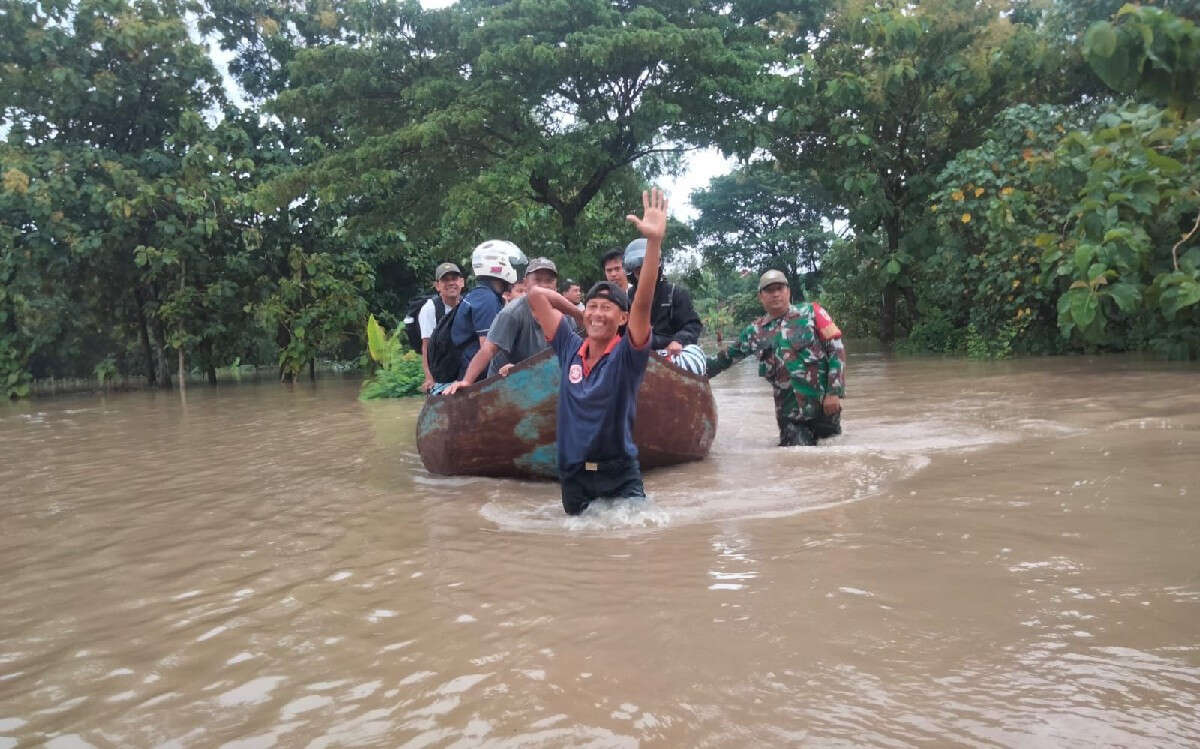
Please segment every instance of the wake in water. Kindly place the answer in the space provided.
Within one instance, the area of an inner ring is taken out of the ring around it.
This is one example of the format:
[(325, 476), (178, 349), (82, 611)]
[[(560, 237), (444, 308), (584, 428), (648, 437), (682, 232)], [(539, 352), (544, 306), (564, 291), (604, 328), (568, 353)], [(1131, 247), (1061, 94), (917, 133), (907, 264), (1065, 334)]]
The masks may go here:
[(890, 494), (896, 484), (927, 468), (935, 455), (978, 452), (1023, 440), (1060, 437), (1080, 430), (1026, 413), (996, 394), (984, 392), (936, 401), (887, 397), (855, 399), (844, 420), (844, 434), (822, 442), (815, 448), (774, 446), (777, 434), (768, 394), (758, 387), (740, 387), (733, 383), (716, 390), (720, 425), (709, 458), (697, 463), (648, 471), (643, 479), (650, 499), (597, 502), (578, 518), (563, 515), (557, 483), (507, 482), (489, 487), (480, 514), (503, 530), (540, 533), (644, 533), (696, 523), (753, 518), (776, 518), (828, 508)]
[(568, 516), (563, 512), (557, 484), (538, 484), (539, 489), (544, 488), (550, 491), (529, 492), (525, 497), (500, 494), (494, 495), (480, 510), (482, 516), (507, 530), (544, 533), (563, 532), (599, 532), (651, 530), (660, 529), (672, 524), (672, 514), (660, 506), (653, 497), (622, 499), (604, 499), (593, 501), (584, 512), (576, 516)]

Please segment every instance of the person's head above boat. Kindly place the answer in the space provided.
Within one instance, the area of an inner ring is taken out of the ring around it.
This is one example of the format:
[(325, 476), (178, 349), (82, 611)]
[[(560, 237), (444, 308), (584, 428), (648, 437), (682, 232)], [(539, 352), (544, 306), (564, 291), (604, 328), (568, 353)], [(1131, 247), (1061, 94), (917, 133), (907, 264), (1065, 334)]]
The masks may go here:
[(628, 322), (629, 304), (628, 295), (616, 284), (609, 281), (600, 281), (593, 285), (585, 297), (584, 315), (584, 329), (588, 339), (594, 339), (599, 343), (606, 343), (617, 335), (622, 327)]

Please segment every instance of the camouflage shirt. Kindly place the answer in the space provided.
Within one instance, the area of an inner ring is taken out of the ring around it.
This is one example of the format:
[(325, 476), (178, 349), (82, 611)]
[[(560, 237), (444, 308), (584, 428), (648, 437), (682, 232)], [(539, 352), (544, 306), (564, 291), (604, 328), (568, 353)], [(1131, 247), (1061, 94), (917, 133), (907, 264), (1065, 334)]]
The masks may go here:
[(828, 394), (844, 396), (845, 353), (840, 331), (827, 312), (815, 302), (790, 306), (786, 315), (772, 319), (765, 315), (757, 319), (743, 330), (737, 341), (715, 357), (707, 358), (707, 373), (710, 378), (747, 356), (754, 355), (759, 359), (759, 375), (767, 379), (773, 387), (777, 409), (785, 416), (795, 419), (812, 420), (822, 415), (821, 399)]

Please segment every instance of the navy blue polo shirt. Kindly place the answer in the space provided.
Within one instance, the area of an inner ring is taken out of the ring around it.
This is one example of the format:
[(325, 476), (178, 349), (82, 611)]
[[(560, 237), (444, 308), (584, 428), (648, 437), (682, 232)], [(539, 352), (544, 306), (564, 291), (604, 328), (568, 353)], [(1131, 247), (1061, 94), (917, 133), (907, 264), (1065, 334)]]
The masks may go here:
[(560, 475), (570, 475), (587, 461), (611, 460), (627, 456), (636, 458), (638, 453), (632, 434), (636, 410), (636, 396), (650, 356), (649, 339), (641, 350), (634, 347), (627, 336), (616, 337), (604, 354), (590, 371), (585, 371), (582, 353), (584, 341), (575, 331), (572, 322), (564, 315), (550, 344), (557, 354), (561, 368), (557, 421), (557, 444)]
[(484, 281), (480, 280), (463, 298), (451, 328), (451, 340), (457, 346), (462, 346), (458, 379), (463, 377), (472, 358), (480, 350), (479, 337), (487, 334), (497, 314), (504, 305), (502, 296), (498, 294)]

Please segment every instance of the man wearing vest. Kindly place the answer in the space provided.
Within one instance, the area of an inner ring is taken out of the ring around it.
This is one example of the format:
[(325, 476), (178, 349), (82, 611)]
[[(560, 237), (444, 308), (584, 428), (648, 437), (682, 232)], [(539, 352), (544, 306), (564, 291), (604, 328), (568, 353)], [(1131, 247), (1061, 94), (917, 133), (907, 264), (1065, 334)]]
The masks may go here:
[(815, 446), (817, 438), (827, 438), (841, 433), (840, 416), (845, 384), (845, 353), (840, 330), (826, 311), (816, 303), (791, 304), (790, 290), (786, 276), (778, 270), (767, 270), (759, 279), (759, 299), (766, 313), (744, 329), (737, 341), (715, 357), (707, 358), (707, 374), (711, 378), (743, 358), (754, 355), (760, 360), (759, 375), (770, 382), (773, 389), (777, 422), (780, 432), (780, 446)]
[(425, 379), (421, 387), (422, 392), (429, 392), (435, 383), (428, 362), (428, 347), (430, 338), (437, 323), (448, 310), (456, 306), (460, 300), (463, 286), (463, 279), (460, 268), (454, 263), (446, 262), (438, 265), (435, 271), (435, 288), (437, 296), (429, 299), (420, 309), (417, 319), (422, 343), (422, 357)]
[[(568, 317), (572, 304), (553, 290), (537, 287), (529, 290), (529, 306), (558, 357), (561, 369), (557, 421), (558, 465), (564, 510), (571, 515), (582, 513), (594, 499), (645, 497), (637, 450), (632, 437), (638, 391), (650, 354), (650, 294), (638, 299), (632, 310), (625, 292), (613, 282), (600, 281), (585, 296), (584, 323), (586, 339), (577, 334)], [(661, 245), (665, 233), (667, 201), (659, 189), (643, 194), (643, 217), (627, 216), (648, 240), (644, 266), (649, 273), (658, 273)], [(627, 325), (626, 336), (617, 333), (622, 325)]]

